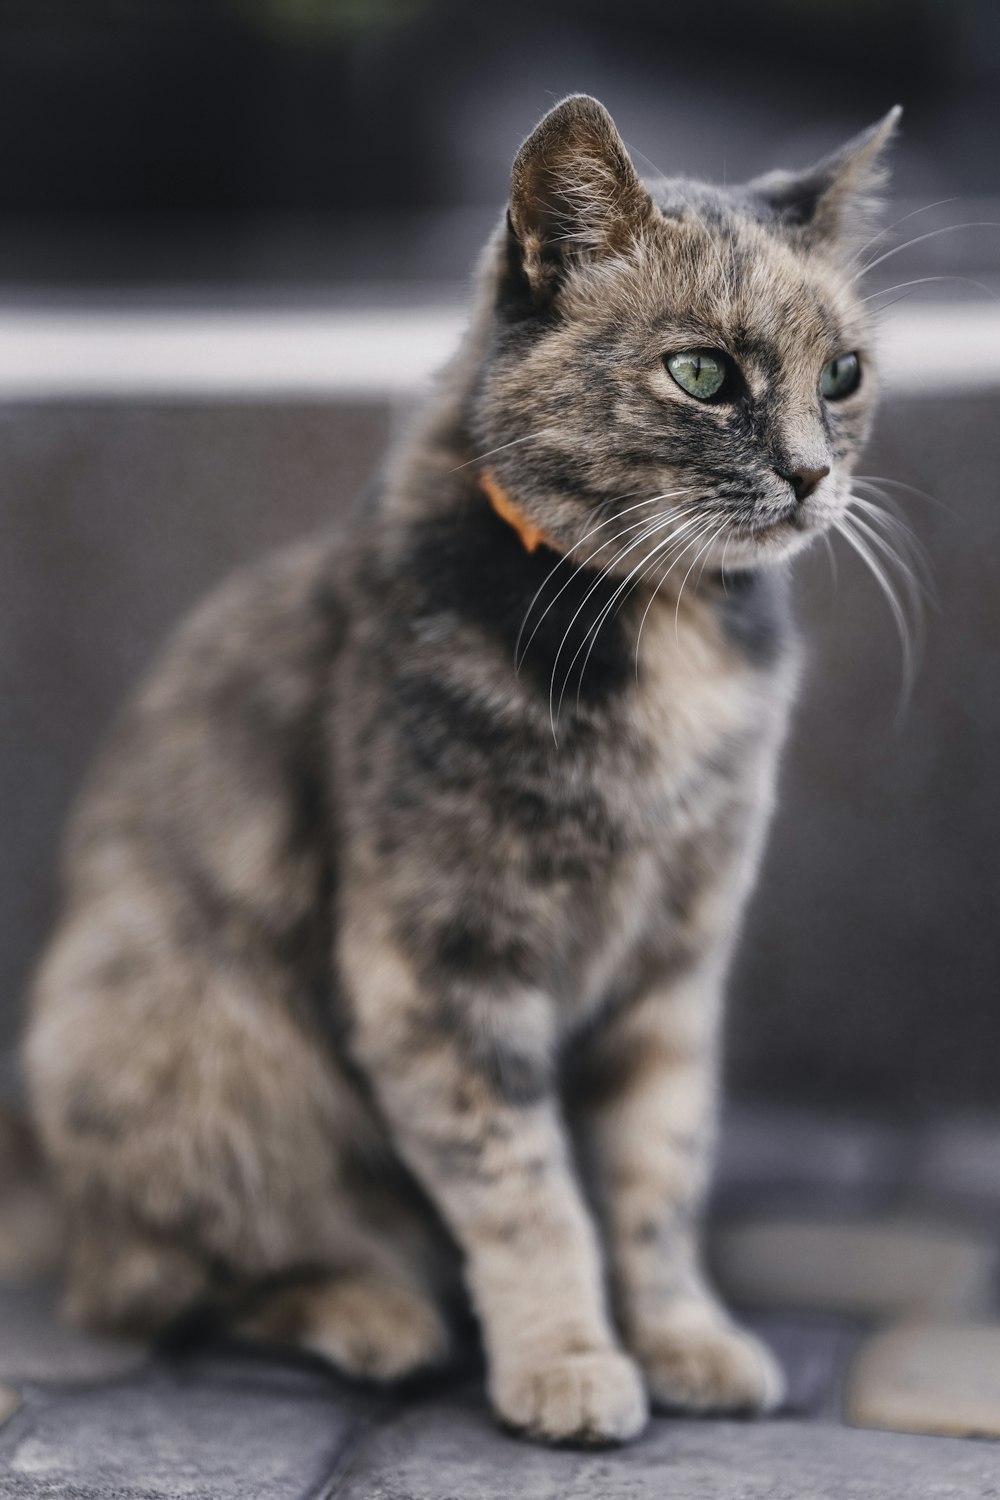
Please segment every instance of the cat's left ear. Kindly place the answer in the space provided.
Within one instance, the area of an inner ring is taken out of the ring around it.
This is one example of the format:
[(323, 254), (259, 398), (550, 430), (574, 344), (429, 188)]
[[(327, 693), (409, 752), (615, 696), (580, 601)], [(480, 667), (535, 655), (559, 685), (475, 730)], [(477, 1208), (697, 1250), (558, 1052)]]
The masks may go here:
[(798, 242), (810, 248), (823, 248), (846, 253), (854, 252), (871, 232), (880, 208), (879, 193), (887, 178), (885, 153), (897, 127), (903, 109), (898, 104), (881, 120), (848, 142), (845, 146), (803, 173), (776, 171), (749, 183), (750, 191), (773, 211), (779, 222), (792, 232)]
[(572, 266), (626, 251), (654, 212), (651, 199), (639, 179), (609, 113), (597, 100), (583, 94), (567, 97), (544, 117), (517, 153), (512, 172), (509, 223), (527, 280), (538, 295), (552, 292)]

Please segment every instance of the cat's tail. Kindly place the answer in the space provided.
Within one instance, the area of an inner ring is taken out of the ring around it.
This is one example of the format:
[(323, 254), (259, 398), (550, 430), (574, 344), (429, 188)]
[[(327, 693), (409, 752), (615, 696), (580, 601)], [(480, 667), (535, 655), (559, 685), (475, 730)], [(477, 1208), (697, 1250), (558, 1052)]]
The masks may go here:
[(56, 1196), (48, 1180), (39, 1147), (28, 1119), (8, 1103), (0, 1101), (0, 1279), (18, 1279), (43, 1275), (56, 1269), (62, 1258), (64, 1234)]

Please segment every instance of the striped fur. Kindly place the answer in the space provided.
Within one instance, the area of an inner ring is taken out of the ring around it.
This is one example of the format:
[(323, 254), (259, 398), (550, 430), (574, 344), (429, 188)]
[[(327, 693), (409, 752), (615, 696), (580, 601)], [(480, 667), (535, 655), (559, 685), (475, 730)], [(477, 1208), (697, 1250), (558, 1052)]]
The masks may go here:
[[(560, 104), (520, 149), (508, 215), (486, 250), (468, 337), (418, 424), (388, 464), (377, 507), (347, 529), (275, 557), (231, 583), (184, 624), (120, 719), (83, 793), (66, 843), (63, 913), (38, 972), (26, 1052), (36, 1119), (71, 1222), (68, 1309), (83, 1322), (155, 1332), (200, 1305), (221, 1307), (246, 1332), (304, 1344), (353, 1374), (390, 1380), (449, 1358), (469, 1303), (481, 1328), (492, 1400), (501, 1419), (543, 1440), (623, 1441), (641, 1429), (648, 1408), (761, 1411), (779, 1400), (782, 1379), (770, 1356), (720, 1307), (699, 1266), (698, 1233), (715, 1115), (717, 1042), (724, 979), (764, 836), (796, 669), (783, 561), (839, 515), (872, 409), (871, 333), (848, 260), (892, 119), (801, 180), (776, 175), (737, 191), (638, 178), (605, 110), (582, 96)], [(671, 381), (663, 356), (693, 346), (727, 350), (739, 372), (733, 401), (700, 404)], [(865, 375), (858, 393), (834, 405), (817, 394), (822, 366), (843, 351), (859, 350)], [(483, 466), (548, 542), (529, 553), (482, 492)], [(783, 474), (831, 468), (800, 504)]]

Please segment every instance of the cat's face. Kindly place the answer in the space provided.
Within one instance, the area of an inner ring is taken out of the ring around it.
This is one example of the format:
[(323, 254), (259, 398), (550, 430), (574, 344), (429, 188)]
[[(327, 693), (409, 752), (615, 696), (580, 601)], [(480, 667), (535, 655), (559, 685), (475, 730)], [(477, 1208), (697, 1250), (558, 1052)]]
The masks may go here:
[(623, 573), (650, 562), (652, 575), (690, 565), (743, 568), (783, 556), (837, 521), (849, 501), (851, 468), (868, 431), (876, 389), (871, 326), (856, 279), (859, 229), (851, 215), (878, 171), (877, 158), (895, 117), (804, 178), (771, 177), (732, 192), (672, 181), (640, 183), (606, 113), (593, 100), (573, 99), (556, 108), (521, 150), (498, 278), (497, 335), (476, 408), (477, 433), (484, 449), (509, 444), (490, 460), (498, 479), (559, 547)]

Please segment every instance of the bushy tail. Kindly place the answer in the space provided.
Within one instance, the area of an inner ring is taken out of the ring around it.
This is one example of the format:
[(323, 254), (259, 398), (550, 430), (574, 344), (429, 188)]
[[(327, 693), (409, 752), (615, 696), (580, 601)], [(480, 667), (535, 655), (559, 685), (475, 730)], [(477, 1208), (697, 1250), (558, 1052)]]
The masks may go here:
[(62, 1259), (63, 1232), (56, 1197), (47, 1180), (40, 1152), (29, 1121), (8, 1103), (0, 1102), (0, 1278), (19, 1279), (43, 1275), (54, 1270)]

